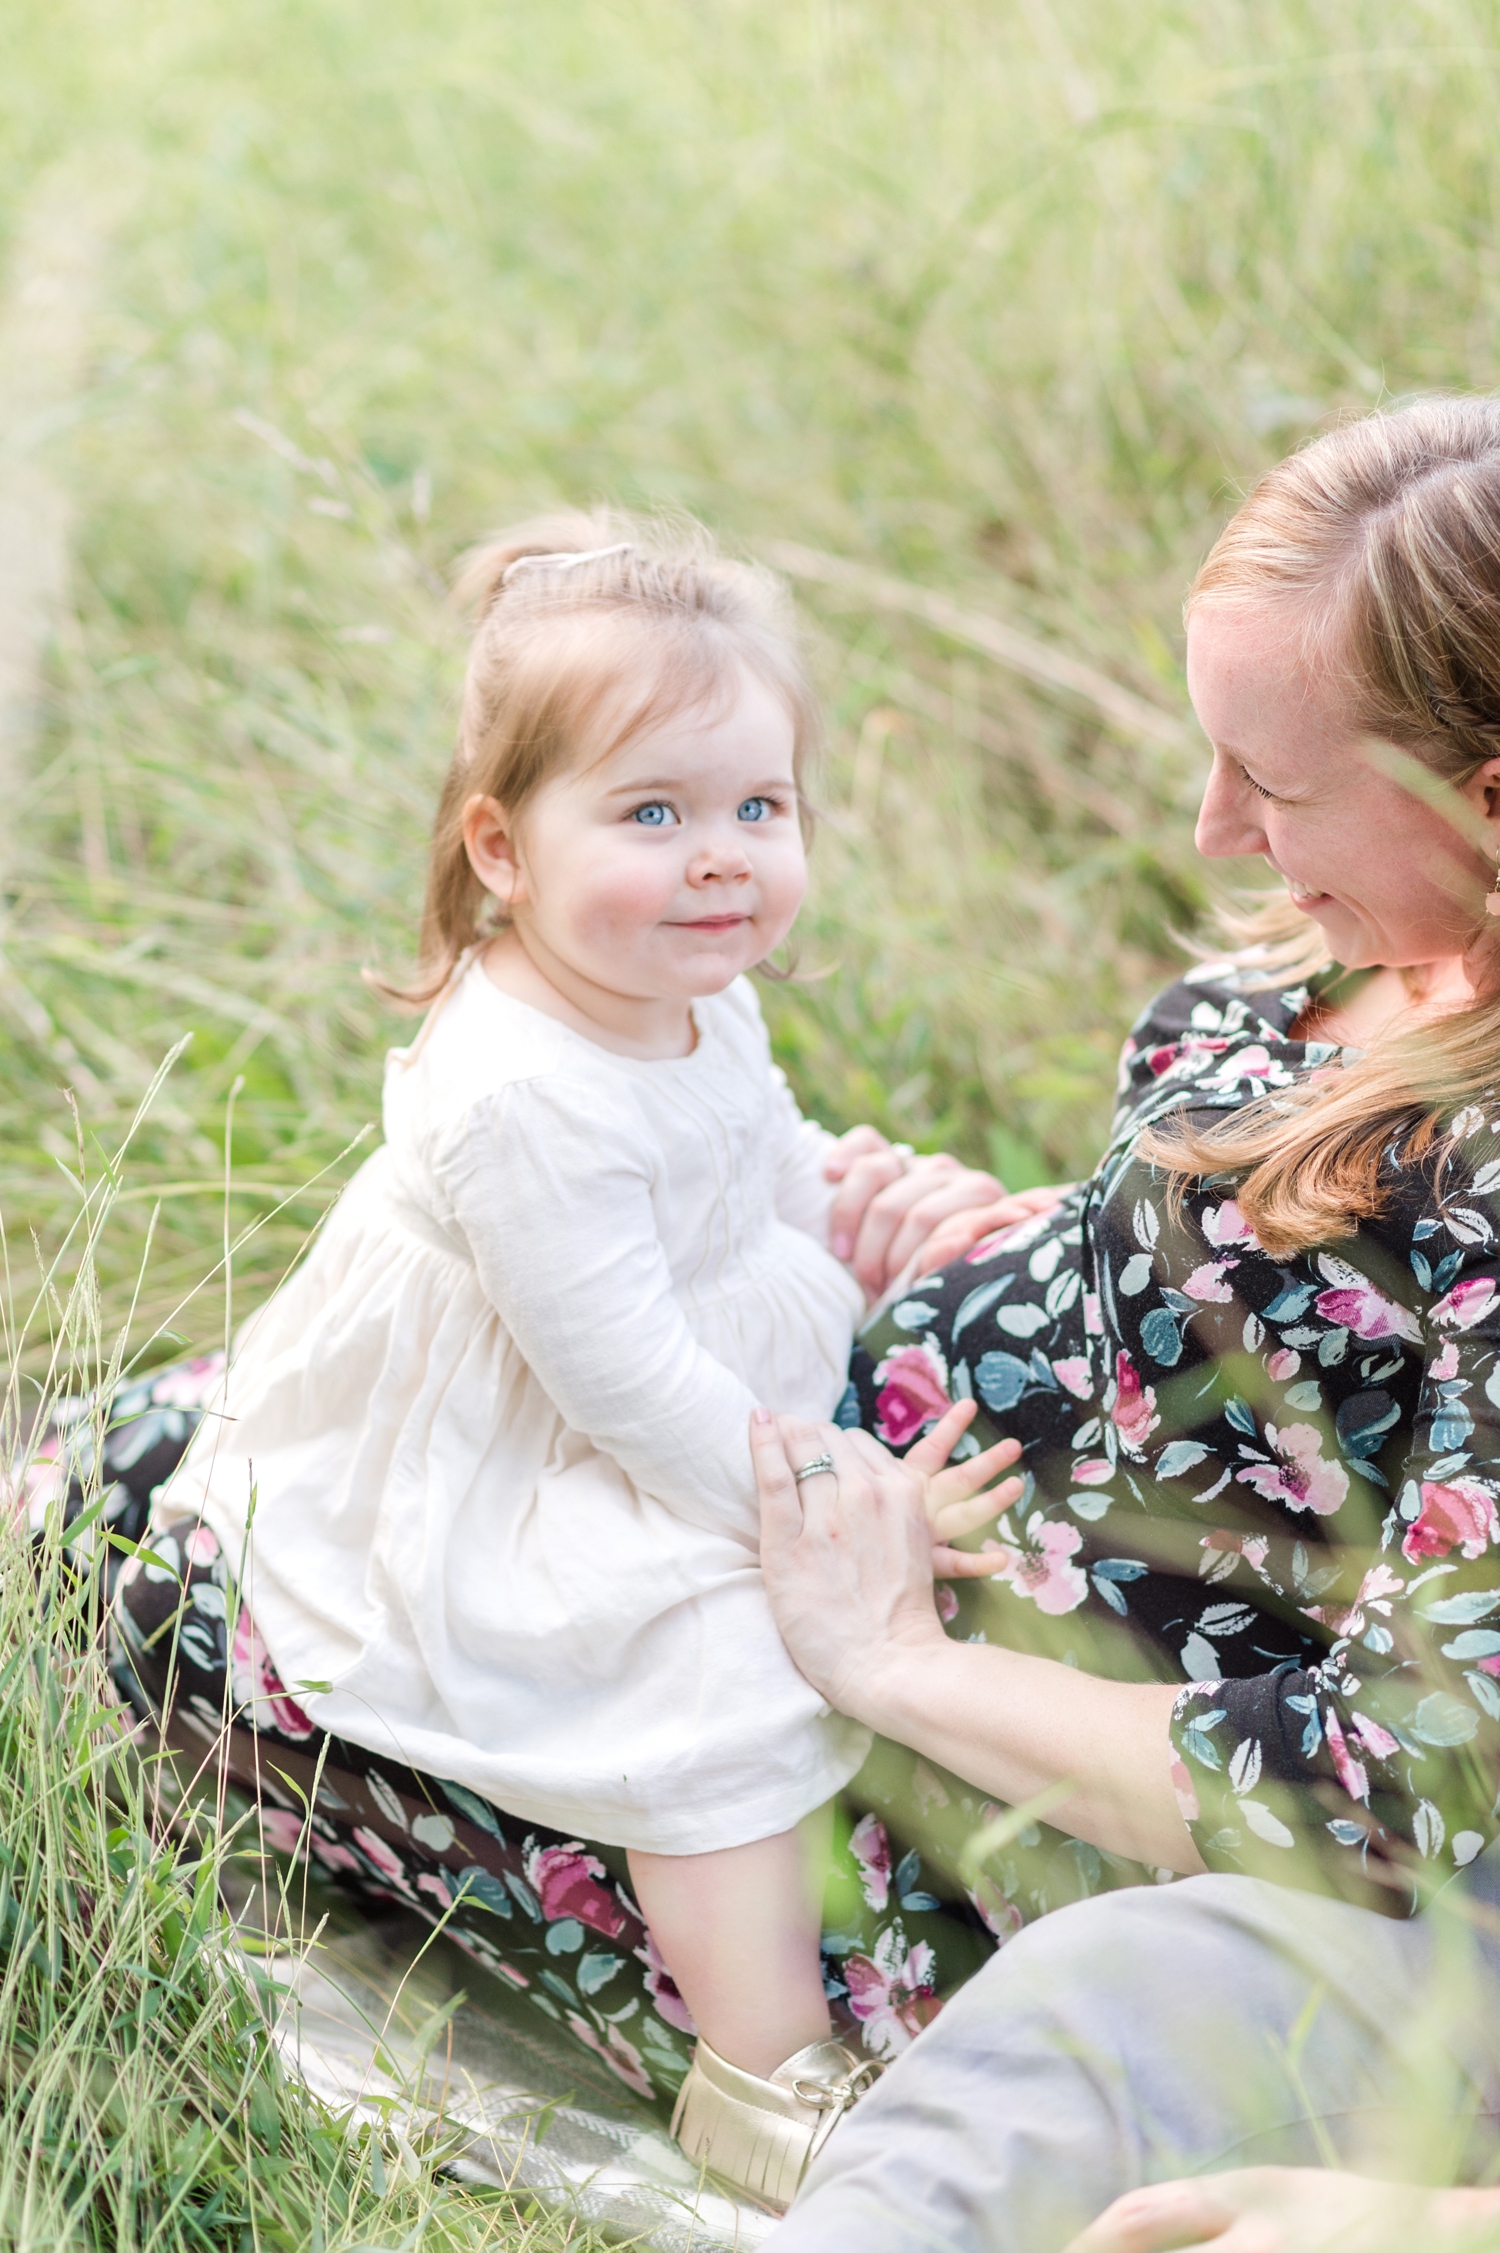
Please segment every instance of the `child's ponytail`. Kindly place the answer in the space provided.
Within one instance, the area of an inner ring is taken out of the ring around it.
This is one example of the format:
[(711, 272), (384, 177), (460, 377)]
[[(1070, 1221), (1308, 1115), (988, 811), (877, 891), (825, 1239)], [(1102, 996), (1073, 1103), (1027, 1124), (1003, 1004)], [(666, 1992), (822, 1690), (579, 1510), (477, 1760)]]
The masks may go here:
[(494, 797), (513, 821), (543, 782), (575, 765), (605, 757), (640, 730), (712, 701), (743, 665), (783, 698), (795, 725), (794, 769), (801, 785), (817, 744), (816, 707), (804, 674), (788, 599), (780, 582), (761, 567), (725, 560), (697, 524), (642, 525), (601, 510), (563, 513), (530, 521), (476, 547), (461, 560), (454, 599), (475, 621), (455, 754), (443, 787), (433, 834), (415, 978), (400, 986), (366, 970), (367, 983), (395, 1003), (425, 1009), (444, 991), (464, 955), (499, 929), (504, 914), (469, 863), (463, 834), (466, 809), (475, 796)]

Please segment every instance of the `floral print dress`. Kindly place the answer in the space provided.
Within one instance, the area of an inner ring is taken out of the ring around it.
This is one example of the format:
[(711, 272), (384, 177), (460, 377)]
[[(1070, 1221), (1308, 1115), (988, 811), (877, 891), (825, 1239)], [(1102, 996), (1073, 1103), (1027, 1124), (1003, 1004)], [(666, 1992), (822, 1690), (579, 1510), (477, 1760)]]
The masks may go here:
[[(1340, 1048), (1291, 1033), (1311, 997), (1307, 985), (1256, 991), (1222, 965), (1193, 972), (1150, 1006), (1124, 1047), (1116, 1122), (1103, 1164), (1054, 1212), (986, 1242), (879, 1315), (858, 1346), (841, 1417), (903, 1450), (954, 1397), (978, 1398), (973, 1446), (1013, 1433), (1024, 1441), (1025, 1498), (997, 1522), (1001, 1574), (948, 1598), (949, 1632), (1049, 1653), (1110, 1677), (1183, 1681), (1172, 1725), (1178, 1796), (1204, 1862), (1403, 1911), (1470, 1862), (1496, 1833), (1500, 1758), (1500, 1114), (1500, 1098), (1464, 1109), (1424, 1155), (1398, 1140), (1383, 1155), (1384, 1214), (1328, 1249), (1278, 1262), (1258, 1244), (1226, 1181), (1195, 1183), (1176, 1209), (1167, 1177), (1135, 1154), (1143, 1128), (1181, 1108), (1207, 1121), (1344, 1057)], [(1020, 1868), (1004, 1889), (1017, 1918), (1052, 1904)]]

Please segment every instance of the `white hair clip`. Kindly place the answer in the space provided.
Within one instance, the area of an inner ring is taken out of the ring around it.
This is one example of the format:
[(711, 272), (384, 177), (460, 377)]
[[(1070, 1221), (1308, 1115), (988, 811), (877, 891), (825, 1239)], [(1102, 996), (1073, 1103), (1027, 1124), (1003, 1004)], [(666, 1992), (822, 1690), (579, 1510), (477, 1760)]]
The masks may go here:
[(632, 551), (636, 543), (628, 541), (591, 551), (561, 551), (523, 556), (510, 563), (502, 575), (501, 584), (507, 586), (515, 574), (527, 569), (544, 567), (556, 570), (566, 570)]

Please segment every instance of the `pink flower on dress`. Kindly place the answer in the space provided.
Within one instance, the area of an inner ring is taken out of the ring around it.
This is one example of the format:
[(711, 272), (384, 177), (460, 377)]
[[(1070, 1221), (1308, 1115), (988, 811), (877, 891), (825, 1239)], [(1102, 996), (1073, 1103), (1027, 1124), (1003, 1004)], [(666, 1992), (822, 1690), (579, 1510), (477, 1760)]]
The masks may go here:
[[(1046, 1521), (1038, 1511), (1029, 1520), (1023, 1542), (1012, 1539), (996, 1544), (1005, 1560), (994, 1577), (1008, 1581), (1018, 1595), (1035, 1602), (1039, 1611), (1052, 1616), (1067, 1614), (1084, 1601), (1089, 1590), (1085, 1573), (1070, 1561), (1083, 1539), (1076, 1526)], [(1001, 1519), (1002, 1530), (1008, 1530), (1008, 1520)]]
[(1463, 1330), (1472, 1328), (1490, 1313), (1496, 1298), (1496, 1284), (1489, 1276), (1460, 1280), (1431, 1310), (1431, 1321)]
[(934, 1352), (924, 1346), (907, 1346), (886, 1357), (876, 1369), (877, 1407), (876, 1435), (889, 1446), (899, 1447), (916, 1438), (924, 1428), (948, 1409), (947, 1371)]
[(892, 1857), (888, 1836), (883, 1825), (875, 1815), (867, 1813), (854, 1828), (849, 1842), (851, 1856), (857, 1865), (862, 1893), (867, 1906), (879, 1913), (888, 1906), (892, 1871)]
[(1082, 1299), (1085, 1335), (1103, 1336), (1104, 1332), (1100, 1297), (1098, 1293), (1084, 1292)]
[(354, 1829), (351, 1834), (355, 1843), (379, 1875), (404, 1895), (408, 1895), (410, 1891), (403, 1865), (390, 1846), (374, 1830), (361, 1826)]
[(272, 1851), (287, 1855), (297, 1855), (306, 1845), (304, 1820), (292, 1812), (262, 1803), (258, 1810), (259, 1827), (265, 1843)]
[(1352, 1725), (1364, 1748), (1375, 1758), (1386, 1759), (1394, 1757), (1400, 1750), (1398, 1740), (1368, 1716), (1356, 1711), (1352, 1716)]
[(1396, 1336), (1420, 1343), (1422, 1332), (1413, 1314), (1363, 1281), (1356, 1286), (1340, 1287), (1320, 1293), (1315, 1300), (1316, 1311), (1326, 1320), (1350, 1330), (1361, 1339), (1373, 1341)]
[(1170, 1773), (1177, 1805), (1184, 1820), (1190, 1823), (1199, 1819), (1200, 1807), (1194, 1783), (1186, 1765), (1174, 1749), (1170, 1761)]
[(1256, 1251), (1261, 1249), (1258, 1239), (1235, 1200), (1231, 1199), (1220, 1204), (1206, 1207), (1200, 1219), (1201, 1231), (1207, 1241), (1216, 1247), (1234, 1244)]
[(678, 2030), (688, 2035), (696, 2035), (697, 2027), (659, 1951), (653, 1935), (648, 1928), (643, 1946), (633, 1950), (635, 1957), (647, 1966), (644, 1984), (658, 2016)]
[(894, 2058), (937, 2014), (940, 2007), (933, 1982), (935, 1963), (932, 1948), (924, 1941), (908, 1947), (899, 1925), (881, 1932), (871, 1956), (855, 1955), (846, 1959), (842, 1967), (853, 2015), (861, 2022), (864, 2046), (882, 2058)]
[(967, 1895), (989, 1931), (1002, 1947), (1022, 1929), (1024, 1920), (1018, 1908), (1004, 1893), (998, 1883), (982, 1872)]
[(182, 1540), (183, 1555), (185, 1564), (211, 1568), (221, 1555), (221, 1546), (215, 1533), (207, 1526), (200, 1523), (191, 1529)]
[(1322, 1517), (1339, 1510), (1348, 1492), (1348, 1474), (1341, 1464), (1321, 1459), (1321, 1435), (1314, 1425), (1299, 1423), (1280, 1428), (1267, 1424), (1265, 1438), (1281, 1459), (1278, 1463), (1251, 1465), (1235, 1474), (1239, 1482), (1249, 1484), (1264, 1498), (1282, 1502), (1292, 1510), (1309, 1510)]
[[(1153, 1387), (1143, 1385), (1128, 1351), (1120, 1350), (1116, 1356), (1116, 1394), (1110, 1413), (1122, 1443), (1132, 1454), (1139, 1455), (1147, 1439), (1160, 1420), (1156, 1414), (1156, 1395)], [(1073, 1477), (1078, 1481), (1081, 1466), (1075, 1466)]]
[(1391, 1599), (1402, 1591), (1405, 1584), (1389, 1565), (1379, 1562), (1366, 1571), (1353, 1603), (1349, 1607), (1329, 1606), (1303, 1606), (1306, 1615), (1323, 1623), (1339, 1638), (1351, 1638), (1363, 1632), (1370, 1612), (1384, 1619), (1391, 1617)]
[(626, 2085), (643, 2098), (652, 2099), (654, 2091), (640, 2054), (613, 2025), (607, 2027), (603, 2041), (593, 2028), (578, 2014), (570, 2012), (566, 2014), (567, 2024), (576, 2037), (599, 2056)]
[(1092, 1390), (1092, 1375), (1090, 1363), (1086, 1357), (1075, 1357), (1055, 1360), (1051, 1364), (1054, 1374), (1066, 1390), (1076, 1398), (1085, 1399), (1090, 1397)]
[(585, 1852), (580, 1841), (567, 1846), (533, 1849), (526, 1859), (526, 1877), (537, 1894), (546, 1922), (572, 1918), (607, 1937), (618, 1938), (627, 1931), (629, 1920), (608, 1883), (608, 1874), (602, 1862)]
[(173, 1366), (152, 1384), (151, 1405), (192, 1410), (203, 1406), (217, 1388), (225, 1369), (225, 1355), (221, 1351)]
[(1107, 1458), (1090, 1458), (1077, 1461), (1073, 1464), (1070, 1475), (1072, 1483), (1088, 1487), (1103, 1485), (1113, 1476), (1114, 1467)]
[(1451, 1338), (1445, 1341), (1440, 1351), (1430, 1364), (1427, 1373), (1432, 1380), (1438, 1382), (1450, 1381), (1457, 1376), (1459, 1368), (1459, 1353), (1456, 1342)]
[(1367, 1802), (1369, 1794), (1368, 1774), (1363, 1764), (1352, 1755), (1347, 1746), (1337, 1714), (1331, 1711), (1325, 1715), (1325, 1734), (1335, 1769), (1341, 1783), (1350, 1797), (1359, 1802)]
[(322, 1839), (315, 1832), (310, 1839), (311, 1850), (316, 1860), (323, 1866), (334, 1871), (359, 1873), (362, 1867), (357, 1857), (346, 1847), (336, 1842)]
[(943, 1624), (947, 1625), (958, 1615), (959, 1605), (957, 1596), (952, 1587), (945, 1583), (938, 1583), (935, 1588), (935, 1604), (938, 1615)]
[(298, 1703), (287, 1692), (247, 1608), (242, 1607), (237, 1621), (231, 1653), (232, 1692), (236, 1705), (246, 1711), (253, 1727), (273, 1727), (296, 1742), (312, 1736), (314, 1726)]
[(1273, 1381), (1284, 1382), (1295, 1376), (1301, 1365), (1301, 1355), (1297, 1350), (1281, 1347), (1269, 1355), (1266, 1364), (1267, 1372)]
[(1230, 1303), (1234, 1297), (1233, 1288), (1223, 1278), (1240, 1263), (1232, 1257), (1200, 1265), (1187, 1277), (1182, 1286), (1185, 1295), (1201, 1303)]
[(1205, 1553), (1199, 1564), (1199, 1574), (1213, 1581), (1226, 1577), (1233, 1569), (1235, 1562), (1241, 1558), (1254, 1570), (1259, 1571), (1269, 1551), (1269, 1538), (1261, 1535), (1248, 1536), (1226, 1529), (1216, 1529), (1200, 1539), (1200, 1547)]
[(1489, 1488), (1473, 1478), (1458, 1478), (1443, 1482), (1421, 1482), (1421, 1511), (1402, 1539), (1402, 1554), (1414, 1564), (1425, 1558), (1444, 1558), (1457, 1546), (1465, 1560), (1476, 1561), (1500, 1535), (1495, 1498)]

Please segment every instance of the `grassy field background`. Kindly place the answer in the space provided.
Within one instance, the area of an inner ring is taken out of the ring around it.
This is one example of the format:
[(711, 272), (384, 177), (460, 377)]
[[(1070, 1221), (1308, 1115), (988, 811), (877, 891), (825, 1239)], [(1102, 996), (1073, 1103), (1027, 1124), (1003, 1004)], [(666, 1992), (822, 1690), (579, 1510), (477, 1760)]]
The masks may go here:
[[(244, 0), (56, 0), (0, 14), (0, 275), (42, 198), (105, 231), (80, 384), (0, 428), (0, 479), (38, 469), (69, 497), (71, 571), (32, 740), (0, 747), (0, 1202), (10, 1273), (4, 1358), (14, 1373), (215, 1342), (294, 1259), (377, 1115), (380, 1055), (404, 1031), (357, 975), (408, 960), (432, 803), (448, 754), (463, 642), (443, 591), (458, 552), (484, 530), (561, 499), (688, 507), (751, 553), (804, 552), (798, 585), (833, 726), (801, 982), (766, 992), (778, 1047), (809, 1110), (994, 1161), (1017, 1183), (1086, 1169), (1100, 1141), (1118, 1038), (1209, 899), (1190, 833), (1203, 762), (1182, 694), (1179, 598), (1240, 487), (1326, 420), (1417, 389), (1500, 381), (1500, 0), (1140, 0), (570, 0)], [(0, 2228), (18, 2246), (560, 2245), (566, 2232), (423, 2186), (390, 2191), (276, 2084), (243, 2003), (192, 1967), (215, 1930), (196, 1862), (152, 1844), (144, 1789), (107, 1749), (92, 1658), (55, 1681), (41, 1655), (57, 1628), (6, 1564), (0, 1797), (0, 2051), (7, 2062)], [(186, 1042), (140, 1124), (130, 1128), (166, 1057)]]
[[(834, 728), (804, 965), (830, 974), (769, 998), (778, 1043), (807, 1105), (836, 1127), (866, 1115), (914, 1141), (996, 1158), (1019, 1181), (1086, 1167), (1098, 1143), (1116, 1043), (1205, 898), (1189, 835), (1200, 764), (1180, 684), (1179, 596), (1242, 483), (1327, 417), (1423, 386), (1493, 383), (1499, 295), (1496, 6), (1209, 0), (1122, 10), (1097, 0), (821, 0), (302, 4), (60, 0), (0, 28), (0, 208), (14, 222), (52, 167), (96, 184), (110, 231), (81, 395), (8, 437), (66, 485), (74, 507), (72, 600), (54, 651), (41, 736), (8, 794), (0, 1058), (0, 1201), (20, 1282), (31, 1228), (54, 1243), (76, 1204), (73, 1088), (89, 1143), (113, 1150), (165, 1053), (192, 1035), (136, 1144), (103, 1269), (107, 1308), (122, 1310), (159, 1200), (136, 1334), (143, 1339), (218, 1257), (227, 1101), (237, 1079), (232, 1148), (241, 1307), (285, 1267), (377, 1108), (379, 1056), (402, 1028), (359, 986), (359, 965), (407, 958), (434, 786), (447, 756), (462, 642), (441, 593), (455, 555), (482, 530), (563, 497), (686, 505), (749, 550), (789, 540), (943, 595), (1089, 664), (1166, 715), (1155, 737), (1130, 734), (887, 603), (809, 581), (801, 587)], [(203, 1293), (174, 1326), (197, 1342), (224, 1322)]]

